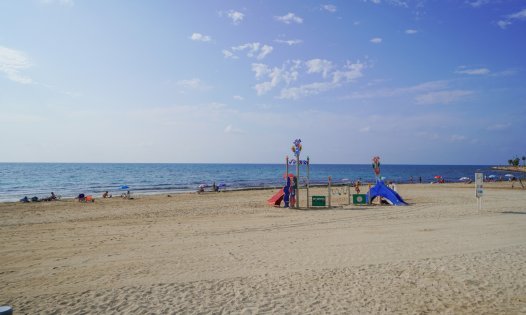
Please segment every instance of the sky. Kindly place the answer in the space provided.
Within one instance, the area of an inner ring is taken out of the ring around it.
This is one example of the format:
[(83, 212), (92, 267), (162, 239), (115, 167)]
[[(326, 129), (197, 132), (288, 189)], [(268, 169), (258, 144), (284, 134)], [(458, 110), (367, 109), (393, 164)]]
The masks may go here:
[(368, 164), (376, 154), (386, 164), (506, 164), (510, 158), (526, 156), (526, 0), (452, 0), (238, 1), (0, 0), (0, 162), (279, 163), (283, 162), (295, 139), (302, 139), (302, 157), (309, 156), (312, 163)]

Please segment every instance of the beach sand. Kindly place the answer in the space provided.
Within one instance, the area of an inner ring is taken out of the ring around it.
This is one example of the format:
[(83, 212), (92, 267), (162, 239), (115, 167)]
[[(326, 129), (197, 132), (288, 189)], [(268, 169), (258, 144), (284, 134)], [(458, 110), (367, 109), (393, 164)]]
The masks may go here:
[[(193, 193), (138, 197), (132, 200), (98, 198), (95, 203), (82, 203), (72, 200), (24, 204), (16, 203), (0, 203), (0, 280), (0, 305), (12, 305), (15, 314), (129, 314), (212, 313), (241, 314), (267, 313), (290, 314), (419, 314), (423, 313), (476, 314), (525, 314), (526, 308), (526, 190), (512, 189), (510, 183), (487, 183), (485, 187), (482, 211), (478, 212), (474, 184), (428, 184), (398, 185), (398, 191), (410, 205), (406, 207), (341, 205), (349, 198), (335, 191), (332, 209), (289, 209), (270, 207), (265, 203), (277, 190), (258, 190), (197, 194)], [(310, 195), (327, 194), (327, 188), (315, 188)], [(301, 190), (302, 205), (306, 205), (305, 192)]]

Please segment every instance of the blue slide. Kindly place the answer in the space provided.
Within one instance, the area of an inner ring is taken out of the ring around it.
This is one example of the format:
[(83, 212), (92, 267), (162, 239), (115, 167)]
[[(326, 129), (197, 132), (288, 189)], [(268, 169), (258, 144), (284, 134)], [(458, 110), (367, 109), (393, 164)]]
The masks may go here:
[(404, 205), (408, 205), (397, 192), (386, 186), (382, 180), (377, 180), (376, 185), (371, 188), (368, 195), (368, 202), (379, 196), (383, 197), (386, 201), (393, 205), (400, 206)]

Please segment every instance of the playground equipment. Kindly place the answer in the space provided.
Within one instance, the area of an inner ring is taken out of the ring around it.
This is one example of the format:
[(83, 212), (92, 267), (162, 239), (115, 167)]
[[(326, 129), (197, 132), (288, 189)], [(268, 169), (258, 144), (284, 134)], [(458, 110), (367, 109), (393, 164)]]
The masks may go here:
[(284, 190), (283, 188), (279, 191), (267, 201), (269, 205), (280, 206), (281, 202), (283, 201), (284, 195)]
[[(306, 160), (300, 160), (300, 153), (302, 149), (301, 139), (297, 139), (292, 143), (294, 144), (291, 149), (295, 156), (295, 159), (290, 159), (286, 155), (285, 168), (286, 185), (282, 189), (269, 199), (267, 201), (269, 205), (279, 206), (283, 200), (285, 207), (291, 206), (296, 208), (300, 207), (299, 197), (300, 179), (300, 165), (306, 165), (306, 184), (307, 206), (309, 208), (309, 187), (310, 165), (310, 160), (308, 156)], [(290, 174), (289, 171), (289, 165), (296, 165), (296, 175)]]
[(371, 186), (367, 195), (367, 203), (371, 204), (373, 199), (380, 198), (380, 205), (383, 200), (392, 205), (400, 206), (403, 205), (408, 205), (397, 192), (387, 186), (380, 175), (380, 156), (376, 156), (372, 158), (373, 162), (372, 167), (373, 167), (376, 179), (376, 183), (372, 188)]
[(407, 204), (397, 192), (390, 188), (381, 180), (377, 178), (376, 184), (372, 187), (370, 189), (367, 195), (367, 202), (370, 204), (374, 198), (379, 197), (387, 202), (392, 205), (400, 206), (407, 205)]

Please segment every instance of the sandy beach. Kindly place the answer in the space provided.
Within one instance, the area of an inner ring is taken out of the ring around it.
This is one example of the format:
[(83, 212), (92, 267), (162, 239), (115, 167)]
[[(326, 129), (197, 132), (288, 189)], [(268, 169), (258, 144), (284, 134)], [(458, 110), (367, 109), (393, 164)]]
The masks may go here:
[[(465, 184), (428, 184), (398, 185), (398, 191), (410, 205), (405, 207), (345, 205), (348, 195), (335, 193), (333, 203), (337, 207), (299, 210), (270, 207), (266, 202), (276, 190), (229, 191), (217, 193), (140, 196), (133, 200), (97, 198), (95, 203), (82, 203), (72, 200), (23, 204), (19, 203), (0, 203), (1, 305), (11, 305), (16, 314), (138, 314), (202, 313), (245, 314), (267, 313), (290, 314), (419, 314), (423, 313), (470, 314), (525, 314), (526, 308), (526, 190), (511, 188), (511, 183), (486, 183), (482, 211), (478, 211), (474, 186)], [(327, 194), (327, 188), (316, 188), (311, 194)], [(307, 200), (302, 190), (302, 205)]]

